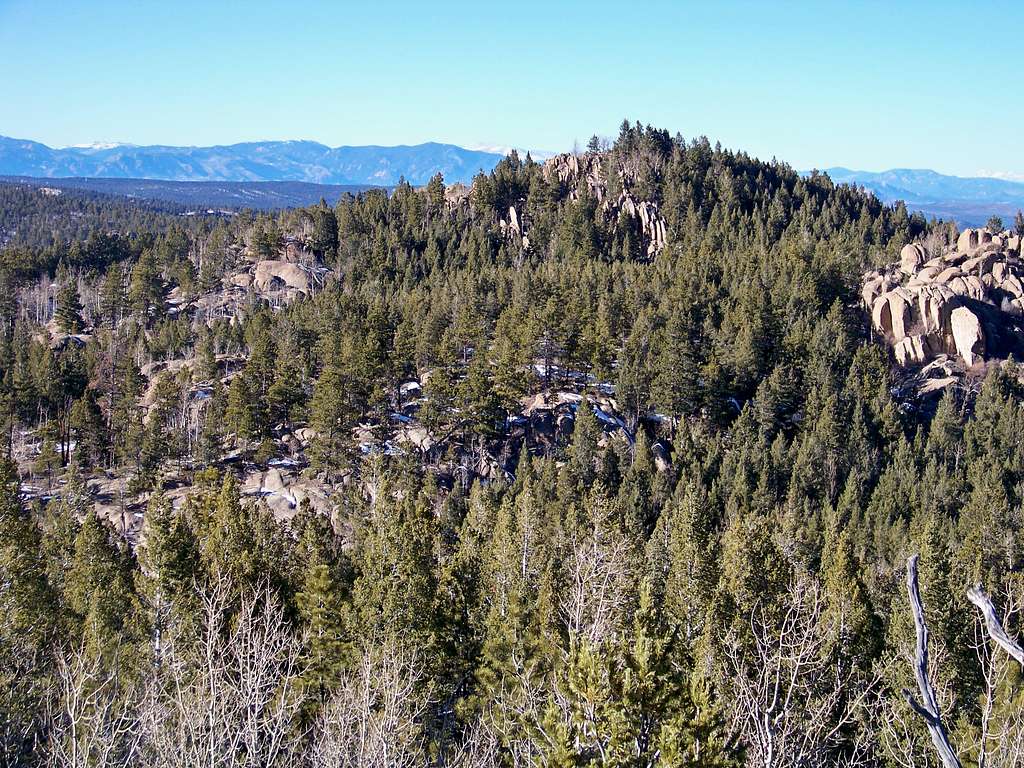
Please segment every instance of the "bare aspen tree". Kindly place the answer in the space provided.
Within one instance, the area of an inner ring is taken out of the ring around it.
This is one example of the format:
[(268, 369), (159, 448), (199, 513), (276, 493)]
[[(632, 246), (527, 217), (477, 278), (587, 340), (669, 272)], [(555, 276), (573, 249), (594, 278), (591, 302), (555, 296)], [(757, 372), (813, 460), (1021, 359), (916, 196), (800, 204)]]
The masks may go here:
[(224, 768), (285, 765), (298, 754), (299, 741), (295, 732), (300, 701), (298, 690), (300, 642), (289, 627), (280, 606), (267, 589), (244, 595), (237, 613), (231, 614), (228, 586), (222, 581), (200, 595), (199, 635), (192, 641), (178, 629), (167, 642), (159, 674), (149, 691), (141, 714), (150, 765), (157, 766)]
[[(968, 590), (968, 597), (979, 609), (981, 615), (975, 618), (973, 648), (984, 679), (984, 692), (980, 702), (981, 714), (979, 733), (974, 747), (978, 768), (1009, 768), (1024, 764), (1024, 712), (1010, 702), (1000, 701), (1000, 692), (1005, 691), (1008, 680), (1012, 679), (1014, 668), (1022, 656), (1020, 645), (1007, 634), (991, 600), (978, 585)], [(1006, 592), (1004, 601), (1004, 618), (1011, 621), (1023, 608), (1021, 597), (1011, 589)]]
[(496, 730), (491, 724), (489, 714), (484, 712), (468, 726), (467, 731), (462, 738), (449, 752), (445, 765), (455, 768), (491, 768), (500, 764), (500, 744)]
[(548, 680), (538, 673), (534, 665), (521, 658), (518, 652), (513, 651), (511, 660), (514, 672), (509, 679), (503, 680), (494, 695), (491, 705), (479, 715), (477, 725), (485, 733), (490, 732), (496, 740), (503, 745), (513, 765), (530, 765), (536, 758), (542, 745), (549, 745), (552, 737), (545, 731), (544, 714), (551, 692)]
[(140, 758), (141, 736), (137, 717), (138, 699), (133, 688), (123, 686), (117, 675), (117, 661), (109, 671), (98, 656), (80, 647), (58, 661), (55, 686), (55, 700), (49, 715), (51, 737), (49, 747), (49, 764), (55, 768), (117, 768), (137, 765)]
[(1024, 667), (1024, 650), (1019, 643), (1009, 637), (995, 611), (993, 604), (980, 585), (970, 588), (967, 592), (968, 599), (980, 610), (983, 616), (987, 630), (993, 641)]
[(834, 752), (845, 729), (854, 724), (865, 706), (875, 681), (859, 682), (853, 669), (843, 668), (828, 652), (829, 638), (838, 634), (825, 615), (820, 585), (805, 577), (792, 586), (780, 614), (757, 605), (749, 618), (749, 640), (734, 632), (725, 641), (725, 653), (733, 702), (734, 725), (747, 747), (748, 765), (760, 768), (781, 768), (785, 766), (823, 766), (835, 764)]
[[(978, 768), (1007, 768), (1024, 764), (1024, 712), (1012, 705), (997, 718), (998, 695), (1009, 675), (1009, 657), (1024, 664), (1024, 652), (1019, 643), (1007, 634), (991, 600), (979, 585), (967, 589), (967, 597), (979, 610), (973, 647), (981, 669), (984, 688), (981, 704), (979, 733), (974, 747)], [(917, 570), (918, 554), (908, 558), (906, 584), (916, 631), (916, 643), (913, 667), (922, 700), (919, 704), (908, 690), (903, 693), (912, 710), (925, 721), (936, 753), (945, 768), (959, 768), (961, 763), (942, 722), (936, 696), (929, 672), (928, 632), (918, 587)], [(1018, 615), (1022, 607), (1021, 598), (1011, 590), (1006, 597), (1006, 617)], [(1006, 654), (997, 653), (987, 639)], [(892, 728), (888, 722), (884, 727)]]
[(358, 665), (344, 680), (317, 724), (310, 760), (312, 768), (409, 768), (427, 763), (421, 722), (427, 703), (422, 691), (421, 663), (416, 656), (405, 654), (390, 641), (377, 646), (365, 645)]
[(629, 594), (634, 578), (630, 563), (630, 544), (626, 537), (609, 522), (603, 519), (600, 510), (594, 517), (592, 524), (572, 534), (570, 543), (571, 549), (567, 564), (567, 585), (560, 602), (560, 614), (570, 635), (584, 640), (593, 646), (611, 638), (619, 629), (630, 603)]

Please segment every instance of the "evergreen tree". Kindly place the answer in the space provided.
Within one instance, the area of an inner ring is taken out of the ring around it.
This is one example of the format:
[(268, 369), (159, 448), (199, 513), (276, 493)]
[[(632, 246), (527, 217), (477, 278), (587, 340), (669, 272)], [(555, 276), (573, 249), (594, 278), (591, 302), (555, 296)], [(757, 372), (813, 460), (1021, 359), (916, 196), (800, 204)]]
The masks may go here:
[(587, 489), (593, 481), (596, 475), (595, 460), (598, 455), (598, 442), (602, 434), (600, 426), (588, 397), (584, 396), (577, 407), (567, 467), (570, 483)]
[(103, 655), (113, 653), (122, 638), (122, 633), (131, 630), (128, 621), (134, 597), (130, 573), (130, 561), (114, 541), (108, 526), (91, 511), (86, 513), (74, 541), (74, 552), (64, 585), (64, 593), (67, 604), (83, 634), (90, 652)]
[(181, 514), (173, 510), (168, 499), (158, 492), (151, 499), (144, 518), (142, 543), (138, 551), (139, 571), (137, 577), (137, 589), (143, 604), (154, 657), (157, 664), (164, 649), (166, 632), (173, 620), (189, 622), (195, 610), (194, 580), (199, 572), (199, 547), (193, 532)]
[(59, 289), (56, 299), (55, 320), (60, 331), (67, 334), (75, 334), (80, 332), (85, 325), (81, 315), (82, 307), (75, 279), (68, 277)]
[(666, 627), (655, 605), (649, 582), (641, 586), (639, 603), (631, 636), (616, 646), (594, 648), (579, 642), (572, 648), (561, 686), (568, 701), (568, 729), (554, 742), (551, 756), (555, 762), (570, 765), (649, 765), (740, 766), (741, 753), (722, 716), (707, 704), (706, 694), (698, 698), (705, 707), (699, 709), (683, 667), (675, 634)]
[(13, 463), (5, 459), (0, 466), (0, 613), (4, 618), (0, 626), (0, 762), (6, 765), (31, 765), (36, 742), (44, 738), (44, 726), (47, 703), (45, 699), (50, 669), (50, 645), (56, 638), (58, 603), (47, 581), (46, 568), (42, 555), (40, 532), (29, 512), (19, 501), (16, 470)]
[(300, 591), (296, 595), (298, 614), (306, 630), (305, 659), (302, 684), (317, 707), (325, 706), (331, 693), (338, 684), (352, 653), (352, 644), (346, 621), (346, 608), (343, 595), (336, 580), (337, 576), (315, 548), (307, 560), (302, 576)]

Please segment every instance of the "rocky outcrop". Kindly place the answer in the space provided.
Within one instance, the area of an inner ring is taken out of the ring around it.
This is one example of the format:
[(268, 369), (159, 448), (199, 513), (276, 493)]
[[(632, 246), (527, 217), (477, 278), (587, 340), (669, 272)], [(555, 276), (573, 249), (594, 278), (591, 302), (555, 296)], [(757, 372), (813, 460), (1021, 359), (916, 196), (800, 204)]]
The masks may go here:
[(901, 252), (901, 262), (900, 267), (903, 274), (914, 275), (924, 262), (926, 258), (924, 249), (922, 245), (918, 243), (913, 243), (905, 245)]
[(619, 214), (623, 213), (635, 222), (643, 240), (642, 247), (647, 258), (654, 258), (666, 245), (666, 223), (655, 201), (639, 199), (634, 193), (636, 182), (635, 173), (621, 166), (614, 170), (623, 191), (614, 199), (609, 196), (606, 175), (606, 155), (598, 153), (574, 154), (559, 154), (546, 161), (544, 167), (544, 177), (550, 183), (556, 183), (566, 189), (570, 199), (577, 200), (585, 191), (596, 200), (607, 221), (612, 224), (618, 221)]
[(960, 234), (955, 246), (937, 254), (928, 253), (921, 243), (911, 243), (902, 248), (898, 263), (865, 274), (861, 289), (861, 297), (866, 310), (870, 313), (873, 330), (892, 347), (897, 362), (904, 367), (924, 366), (948, 358), (956, 361), (961, 368), (970, 368), (988, 359), (1001, 359), (1024, 351), (1024, 264), (1021, 260), (1020, 238), (1005, 232), (993, 235), (985, 230), (969, 229)]
[(507, 218), (500, 221), (500, 227), (504, 236), (508, 241), (519, 244), (526, 251), (529, 247), (529, 238), (524, 232), (524, 227), (520, 220), (519, 214), (514, 206), (510, 206), (508, 212)]
[(468, 209), (470, 204), (470, 188), (460, 182), (445, 186), (444, 196), (445, 204), (448, 210), (452, 212), (462, 209)]
[(243, 478), (241, 490), (243, 495), (260, 498), (278, 519), (290, 519), (297, 511), (304, 500), (308, 500), (314, 511), (329, 515), (333, 507), (331, 488), (315, 479), (305, 476), (292, 467), (283, 465), (270, 467), (265, 470), (255, 469)]
[(928, 337), (922, 334), (917, 334), (907, 337), (898, 342), (894, 348), (894, 352), (898, 363), (905, 367), (915, 364), (922, 364), (928, 360), (931, 350)]
[(666, 246), (666, 224), (664, 219), (660, 214), (655, 203), (648, 201), (638, 201), (625, 191), (620, 197), (618, 204), (618, 208), (632, 218), (639, 220), (640, 230), (646, 244), (647, 256), (653, 258)]
[(958, 306), (950, 314), (950, 326), (957, 353), (968, 367), (985, 358), (985, 335), (979, 317), (966, 306)]
[(282, 260), (266, 260), (257, 263), (253, 277), (253, 285), (258, 291), (263, 292), (288, 287), (304, 293), (310, 293), (311, 285), (311, 275), (308, 270), (297, 264)]
[(596, 153), (588, 153), (580, 155), (572, 153), (565, 153), (554, 156), (545, 162), (543, 171), (546, 180), (568, 187), (570, 198), (574, 200), (578, 199), (584, 185), (589, 189), (590, 194), (600, 202), (604, 199), (607, 187), (604, 175), (603, 160), (604, 156)]

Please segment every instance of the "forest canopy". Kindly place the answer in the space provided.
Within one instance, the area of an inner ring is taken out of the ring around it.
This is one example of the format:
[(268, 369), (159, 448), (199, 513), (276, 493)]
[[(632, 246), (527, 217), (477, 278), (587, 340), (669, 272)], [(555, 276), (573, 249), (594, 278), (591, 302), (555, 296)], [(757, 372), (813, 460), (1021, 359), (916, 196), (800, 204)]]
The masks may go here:
[[(980, 583), (1011, 637), (1020, 635), (1024, 408), (1018, 364), (997, 364), (928, 401), (905, 395), (888, 349), (874, 340), (858, 294), (863, 271), (892, 261), (909, 241), (955, 241), (956, 229), (827, 178), (627, 121), (615, 142), (540, 163), (513, 153), (469, 187), (402, 184), (302, 209), (191, 220), (98, 199), (87, 231), (64, 224), (0, 250), (0, 402), (6, 425), (0, 506), (0, 761), (10, 765), (933, 766), (932, 734), (901, 691), (915, 689), (915, 627), (904, 579), (907, 557), (917, 553), (937, 710), (963, 765), (1013, 766), (1024, 760), (1022, 667), (993, 643), (966, 589)], [(54, 202), (4, 188), (2, 230), (14, 231)]]

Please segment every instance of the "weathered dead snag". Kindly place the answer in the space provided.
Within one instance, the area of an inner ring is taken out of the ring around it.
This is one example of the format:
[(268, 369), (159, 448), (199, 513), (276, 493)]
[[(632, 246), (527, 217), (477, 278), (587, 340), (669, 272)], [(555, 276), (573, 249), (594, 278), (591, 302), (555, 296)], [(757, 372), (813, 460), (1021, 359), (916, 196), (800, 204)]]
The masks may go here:
[(916, 641), (914, 671), (921, 698), (921, 703), (917, 702), (909, 690), (904, 689), (903, 694), (911, 708), (924, 719), (935, 748), (945, 768), (962, 768), (962, 764), (954, 751), (943, 723), (928, 672), (928, 631), (919, 592), (917, 566), (918, 554), (908, 558), (906, 583), (916, 630)]
[[(916, 642), (914, 671), (922, 702), (916, 701), (910, 691), (904, 689), (903, 693), (910, 707), (924, 719), (935, 748), (945, 768), (963, 768), (950, 742), (944, 726), (929, 677), (928, 662), (928, 631), (919, 592), (917, 566), (918, 554), (908, 558), (906, 583), (916, 630)], [(992, 602), (979, 584), (967, 590), (967, 597), (981, 612), (987, 632), (993, 641), (1024, 667), (1024, 648), (1007, 634), (996, 612)]]

